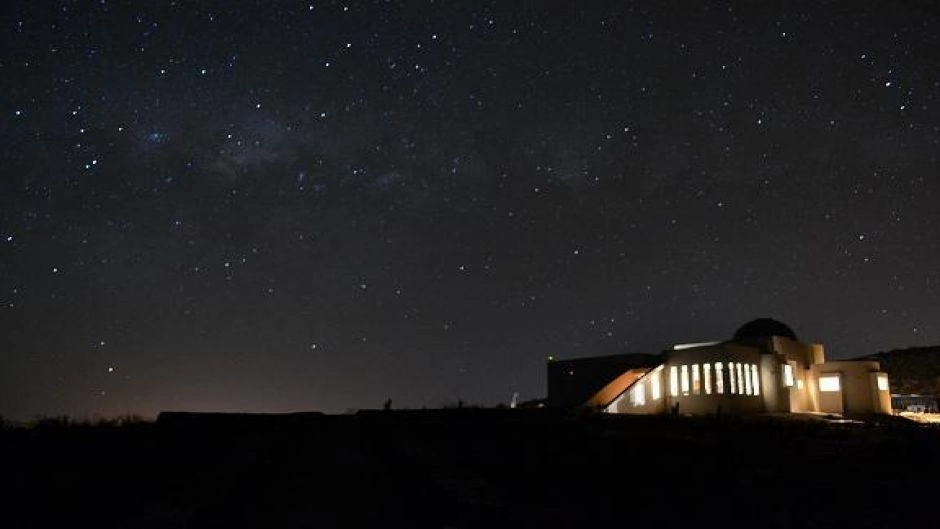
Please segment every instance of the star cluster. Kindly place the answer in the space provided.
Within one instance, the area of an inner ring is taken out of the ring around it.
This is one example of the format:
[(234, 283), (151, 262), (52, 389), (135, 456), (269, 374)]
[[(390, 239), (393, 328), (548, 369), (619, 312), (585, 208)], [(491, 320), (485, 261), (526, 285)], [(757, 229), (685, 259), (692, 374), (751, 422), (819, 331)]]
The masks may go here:
[(546, 356), (567, 357), (662, 349), (678, 342), (726, 338), (739, 323), (759, 315), (779, 318), (837, 358), (940, 342), (940, 182), (937, 173), (940, 138), (940, 14), (928, 7), (801, 2), (778, 6), (744, 2), (669, 5), (661, 2), (518, 3), (504, 2), (27, 2), (2, 7), (0, 123), (0, 415), (153, 413), (162, 409), (282, 410), (372, 408), (391, 397), (397, 406), (437, 406), (461, 400), (488, 404), (542, 396)]

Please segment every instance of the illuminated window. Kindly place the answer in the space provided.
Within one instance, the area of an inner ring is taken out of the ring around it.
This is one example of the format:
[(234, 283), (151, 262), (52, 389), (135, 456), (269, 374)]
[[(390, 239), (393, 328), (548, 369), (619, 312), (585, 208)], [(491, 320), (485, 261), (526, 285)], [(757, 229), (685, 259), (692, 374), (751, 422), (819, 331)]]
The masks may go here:
[(803, 380), (801, 379), (797, 379), (796, 381), (796, 385), (797, 389), (802, 390), (804, 386)]
[(632, 406), (642, 406), (646, 403), (645, 392), (645, 386), (644, 382), (640, 381), (635, 383), (633, 387), (630, 392)]
[(661, 370), (655, 370), (651, 375), (650, 381), (651, 387), (651, 392), (652, 400), (657, 400), (661, 398), (661, 388), (660, 382)]
[(701, 389), (700, 368), (699, 364), (692, 364), (692, 390), (693, 394), (698, 395), (701, 393)]
[(877, 385), (879, 391), (889, 391), (888, 376), (885, 374), (879, 374), (877, 377)]
[(712, 365), (707, 363), (702, 365), (703, 370), (704, 386), (705, 394), (709, 395), (712, 394), (711, 366)]
[(689, 382), (689, 370), (687, 365), (681, 365), (681, 390), (683, 395), (688, 395), (690, 387)]
[(737, 387), (735, 382), (736, 380), (734, 369), (734, 363), (728, 362), (728, 369), (730, 390), (729, 393), (732, 394), (737, 394)]
[(618, 412), (618, 408), (621, 397), (619, 397), (613, 401), (606, 407), (605, 412), (608, 413), (616, 413)]
[(760, 395), (759, 385), (759, 374), (757, 365), (751, 364), (752, 387), (752, 391), (754, 395)]
[(752, 395), (751, 380), (748, 364), (738, 364), (739, 368), (743, 370), (743, 376), (745, 391), (745, 395)]
[(674, 397), (678, 395), (678, 368), (675, 366), (670, 366), (670, 395)]
[(723, 369), (723, 365), (720, 361), (715, 364), (715, 380), (716, 390), (717, 394), (724, 394)]
[(744, 394), (744, 382), (742, 374), (742, 367), (741, 363), (736, 363), (735, 365), (737, 377), (738, 394)]
[(788, 364), (783, 364), (783, 382), (785, 387), (791, 387), (794, 385), (793, 370), (792, 366)]
[(819, 392), (837, 392), (841, 390), (840, 377), (837, 375), (831, 375), (827, 376), (821, 376), (818, 381), (819, 385)]

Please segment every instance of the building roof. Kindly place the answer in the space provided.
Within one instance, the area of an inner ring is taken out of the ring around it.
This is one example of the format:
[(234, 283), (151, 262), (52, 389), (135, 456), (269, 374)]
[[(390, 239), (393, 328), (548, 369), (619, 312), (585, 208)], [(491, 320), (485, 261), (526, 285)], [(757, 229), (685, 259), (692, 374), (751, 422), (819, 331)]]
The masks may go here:
[[(664, 359), (661, 355), (633, 353), (629, 354), (548, 361), (548, 404), (553, 407), (570, 408), (582, 406), (595, 395), (630, 370), (645, 371), (661, 364)], [(617, 387), (611, 387), (610, 391), (616, 392)]]
[(783, 336), (798, 342), (796, 334), (790, 327), (783, 323), (770, 318), (759, 318), (748, 322), (743, 325), (734, 333), (733, 340), (737, 342), (746, 341), (773, 336)]

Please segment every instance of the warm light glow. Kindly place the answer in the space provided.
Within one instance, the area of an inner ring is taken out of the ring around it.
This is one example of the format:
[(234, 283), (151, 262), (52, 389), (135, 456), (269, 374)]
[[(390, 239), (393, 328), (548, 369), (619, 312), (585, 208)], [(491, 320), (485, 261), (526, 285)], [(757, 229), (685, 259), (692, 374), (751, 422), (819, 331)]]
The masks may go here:
[(788, 364), (783, 364), (783, 382), (785, 387), (792, 387), (794, 384), (793, 370), (792, 366)]
[(738, 394), (744, 394), (744, 381), (742, 373), (742, 367), (741, 363), (735, 363), (735, 367), (737, 378)]
[(885, 374), (878, 374), (877, 377), (877, 385), (879, 391), (888, 391), (889, 387), (888, 376)]
[(702, 347), (716, 345), (722, 342), (707, 342), (693, 343), (677, 344), (673, 345), (673, 350), (681, 350)]
[(678, 395), (678, 370), (676, 366), (670, 366), (670, 395), (674, 397)]
[(631, 402), (634, 407), (642, 406), (646, 403), (645, 392), (645, 385), (643, 381), (638, 381), (631, 390)]
[(688, 395), (690, 387), (689, 380), (689, 371), (687, 365), (681, 365), (681, 389), (683, 395)]
[(759, 385), (759, 377), (758, 366), (751, 364), (752, 385), (753, 395), (760, 395)]
[(819, 390), (821, 392), (837, 392), (841, 390), (840, 377), (837, 375), (831, 375), (829, 376), (822, 376), (818, 378)]
[(735, 381), (736, 381), (734, 369), (734, 363), (729, 362), (728, 367), (729, 381), (730, 389), (729, 394), (737, 394), (737, 389)]
[(748, 364), (739, 364), (739, 368), (743, 370), (743, 375), (745, 390), (745, 395), (752, 395), (751, 380)]
[(700, 368), (699, 364), (692, 364), (692, 390), (693, 394), (698, 395), (701, 393), (701, 389)]
[(715, 365), (715, 374), (716, 394), (724, 394), (723, 368), (722, 362), (716, 362)]
[(651, 373), (650, 377), (651, 391), (652, 400), (659, 400), (661, 397), (661, 387), (660, 380), (661, 374), (661, 369), (658, 369)]
[(705, 363), (702, 367), (703, 369), (704, 387), (706, 395), (712, 394), (711, 368), (711, 364)]

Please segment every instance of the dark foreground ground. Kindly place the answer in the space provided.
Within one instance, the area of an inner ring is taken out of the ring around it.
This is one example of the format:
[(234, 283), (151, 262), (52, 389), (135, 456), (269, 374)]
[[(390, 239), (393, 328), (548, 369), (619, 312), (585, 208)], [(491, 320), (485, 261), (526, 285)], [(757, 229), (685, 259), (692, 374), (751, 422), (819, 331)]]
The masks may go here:
[(1, 527), (175, 528), (180, 527), (584, 527), (611, 522), (621, 527), (937, 527), (940, 431), (887, 416), (881, 424), (841, 424), (761, 418), (719, 418), (572, 416), (540, 410), (467, 410), (370, 412), (356, 415), (224, 416), (164, 415), (158, 423), (113, 427), (51, 426), (0, 432)]

